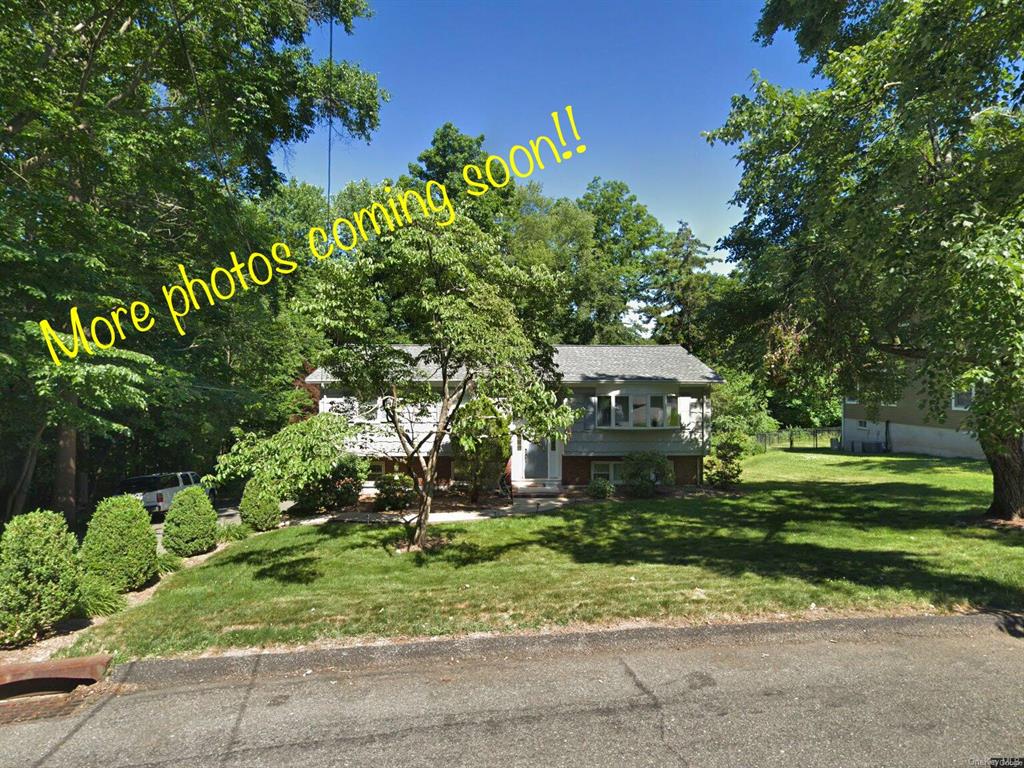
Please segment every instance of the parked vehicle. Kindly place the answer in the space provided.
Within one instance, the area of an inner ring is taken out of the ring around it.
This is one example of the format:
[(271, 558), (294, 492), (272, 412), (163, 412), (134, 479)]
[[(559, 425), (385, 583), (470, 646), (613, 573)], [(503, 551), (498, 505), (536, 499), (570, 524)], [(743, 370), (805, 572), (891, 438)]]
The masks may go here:
[[(121, 484), (120, 493), (132, 495), (139, 499), (150, 514), (162, 516), (170, 507), (171, 501), (176, 494), (187, 487), (200, 484), (200, 476), (195, 472), (186, 471), (145, 475), (128, 478)], [(216, 501), (213, 489), (206, 489), (212, 504)]]

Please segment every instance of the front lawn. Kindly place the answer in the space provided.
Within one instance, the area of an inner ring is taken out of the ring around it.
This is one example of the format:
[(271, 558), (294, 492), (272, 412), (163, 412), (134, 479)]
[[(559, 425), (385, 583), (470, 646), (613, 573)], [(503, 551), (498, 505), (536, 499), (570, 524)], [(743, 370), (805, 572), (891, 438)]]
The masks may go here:
[(80, 637), (72, 654), (118, 649), (123, 658), (193, 652), (209, 648), (307, 642), (318, 639), (417, 636), (515, 630), (636, 619), (670, 622), (708, 622), (796, 615), (822, 616), (853, 612), (895, 612), (972, 607), (1024, 609), (1024, 533), (973, 526), (986, 507), (992, 481), (982, 463), (895, 456), (860, 457), (811, 451), (774, 451), (748, 460), (741, 497), (705, 496), (643, 502), (606, 502), (567, 508), (553, 515), (435, 526), (434, 531), (452, 540), (440, 553), (426, 555), (394, 555), (396, 530), (350, 524), (289, 528), (240, 542), (198, 567), (174, 574), (150, 601), (114, 617)]

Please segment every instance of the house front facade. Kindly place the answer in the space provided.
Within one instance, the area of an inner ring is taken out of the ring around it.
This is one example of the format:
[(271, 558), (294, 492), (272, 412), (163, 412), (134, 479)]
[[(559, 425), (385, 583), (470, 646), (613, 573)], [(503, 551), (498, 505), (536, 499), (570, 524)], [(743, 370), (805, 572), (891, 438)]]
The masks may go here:
[[(521, 489), (586, 485), (596, 477), (618, 482), (626, 455), (636, 452), (657, 452), (671, 459), (679, 486), (701, 483), (703, 458), (710, 451), (711, 388), (722, 380), (710, 368), (682, 347), (669, 345), (557, 345), (554, 360), (574, 407), (583, 412), (564, 438), (534, 442), (514, 436), (509, 469), (513, 485)], [(355, 449), (378, 461), (377, 471), (398, 469), (391, 457), (402, 455), (394, 438), (376, 406), (368, 402), (361, 407), (320, 368), (305, 380), (320, 387), (319, 410), (342, 412), (354, 419), (378, 423)], [(445, 444), (438, 470), (440, 481), (456, 479), (449, 446)], [(404, 349), (415, 355), (418, 348), (410, 346)], [(424, 414), (426, 425), (433, 414)]]
[(973, 400), (973, 391), (952, 392), (946, 407), (943, 420), (932, 419), (920, 403), (921, 398), (914, 388), (909, 388), (899, 401), (881, 404), (875, 413), (854, 397), (847, 397), (843, 403), (842, 441), (843, 449), (857, 453), (882, 451), (930, 455), (944, 457), (985, 458), (978, 441), (964, 426)]

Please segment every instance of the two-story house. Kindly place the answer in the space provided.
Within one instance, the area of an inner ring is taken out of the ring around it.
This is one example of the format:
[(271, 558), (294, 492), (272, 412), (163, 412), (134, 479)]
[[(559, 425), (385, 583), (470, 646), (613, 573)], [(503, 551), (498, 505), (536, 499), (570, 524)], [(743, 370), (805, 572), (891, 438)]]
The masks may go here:
[[(680, 346), (662, 345), (557, 345), (554, 361), (565, 385), (571, 392), (571, 403), (584, 412), (565, 439), (533, 442), (516, 437), (511, 448), (511, 478), (517, 487), (585, 485), (598, 476), (617, 482), (625, 455), (636, 451), (656, 451), (672, 459), (678, 485), (701, 483), (703, 458), (710, 449), (711, 389), (722, 380), (713, 370)], [(321, 368), (309, 375), (305, 381), (321, 388), (320, 411), (339, 410), (372, 421), (382, 421), (374, 404), (353, 407), (353, 399)], [(401, 455), (383, 422), (356, 449), (383, 462), (383, 456)], [(439, 465), (440, 480), (452, 479), (453, 467), (448, 456)], [(417, 348), (409, 346), (407, 350), (416, 355)]]

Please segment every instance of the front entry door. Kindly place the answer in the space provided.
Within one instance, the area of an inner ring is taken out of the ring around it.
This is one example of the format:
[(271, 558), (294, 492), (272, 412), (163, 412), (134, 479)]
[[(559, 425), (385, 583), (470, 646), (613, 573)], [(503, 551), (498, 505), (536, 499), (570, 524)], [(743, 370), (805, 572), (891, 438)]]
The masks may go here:
[(533, 481), (560, 481), (561, 475), (561, 441), (545, 439), (535, 443), (525, 440), (523, 442), (523, 479)]
[(536, 443), (524, 441), (524, 478), (534, 480), (546, 480), (549, 476), (549, 468), (550, 462), (548, 444), (547, 439)]

